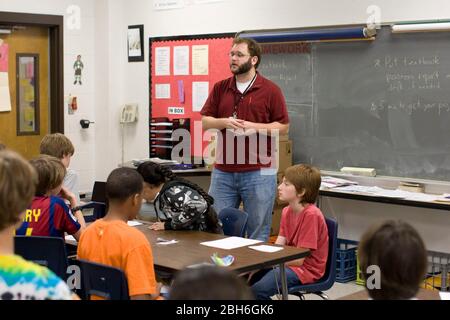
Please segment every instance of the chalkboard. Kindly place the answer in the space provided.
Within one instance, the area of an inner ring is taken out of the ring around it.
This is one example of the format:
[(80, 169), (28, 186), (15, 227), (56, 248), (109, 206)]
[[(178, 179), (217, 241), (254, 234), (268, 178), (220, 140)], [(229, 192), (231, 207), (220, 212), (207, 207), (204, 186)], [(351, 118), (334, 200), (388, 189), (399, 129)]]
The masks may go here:
[(440, 180), (450, 180), (450, 32), (394, 34), (385, 26), (378, 31), (375, 41), (327, 42), (311, 43), (299, 48), (291, 48), (287, 45), (263, 44), (263, 54), (259, 72), (280, 85), (286, 98), (290, 119), (290, 137), (293, 141), (293, 155), (295, 163), (310, 163), (323, 169), (337, 171), (344, 166), (374, 167), (379, 175)]

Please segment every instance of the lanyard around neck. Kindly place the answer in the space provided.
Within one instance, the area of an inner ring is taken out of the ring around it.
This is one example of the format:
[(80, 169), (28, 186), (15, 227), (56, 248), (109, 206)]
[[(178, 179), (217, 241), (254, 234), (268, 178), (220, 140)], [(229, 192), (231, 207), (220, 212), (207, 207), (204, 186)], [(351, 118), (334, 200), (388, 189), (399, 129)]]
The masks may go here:
[(257, 73), (255, 73), (255, 74), (250, 82), (244, 91), (239, 97), (238, 95), (238, 99), (239, 100), (235, 101), (233, 114), (233, 118), (237, 119), (237, 108), (240, 101), (243, 100), (243, 99), (245, 95), (251, 87), (255, 81), (257, 76)]

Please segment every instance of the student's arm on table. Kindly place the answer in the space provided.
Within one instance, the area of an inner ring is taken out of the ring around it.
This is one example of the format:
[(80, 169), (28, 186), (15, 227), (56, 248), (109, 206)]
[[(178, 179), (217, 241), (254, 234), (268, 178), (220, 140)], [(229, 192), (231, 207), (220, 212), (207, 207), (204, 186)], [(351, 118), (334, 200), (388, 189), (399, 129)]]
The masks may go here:
[[(71, 208), (74, 208), (78, 206), (77, 200), (76, 196), (72, 193), (67, 189), (67, 188), (63, 187), (61, 189), (60, 196), (64, 199), (68, 200)], [(73, 214), (77, 220), (81, 227), (79, 231), (83, 231), (86, 227), (86, 223), (83, 215), (81, 210), (76, 210), (78, 211), (73, 212)], [(74, 236), (76, 239), (75, 235)]]
[[(299, 258), (301, 259), (292, 260), (285, 263), (286, 266), (296, 266), (298, 267), (302, 265), (305, 259), (306, 258)], [(286, 245), (286, 238), (281, 236), (278, 236), (276, 242), (275, 240), (275, 244), (282, 245)]]

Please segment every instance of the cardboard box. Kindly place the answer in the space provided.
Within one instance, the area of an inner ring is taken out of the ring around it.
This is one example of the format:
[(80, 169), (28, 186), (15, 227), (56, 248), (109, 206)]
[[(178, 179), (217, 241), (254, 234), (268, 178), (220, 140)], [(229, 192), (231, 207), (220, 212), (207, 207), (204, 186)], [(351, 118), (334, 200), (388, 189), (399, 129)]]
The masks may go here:
[(292, 166), (292, 142), (293, 141), (290, 140), (286, 141), (280, 141), (277, 151), (278, 161), (278, 173), (282, 173), (287, 168), (291, 166)]
[(278, 235), (279, 231), (281, 216), (282, 208), (283, 210), (284, 206), (275, 205), (273, 210), (272, 219), (271, 231), (271, 235)]

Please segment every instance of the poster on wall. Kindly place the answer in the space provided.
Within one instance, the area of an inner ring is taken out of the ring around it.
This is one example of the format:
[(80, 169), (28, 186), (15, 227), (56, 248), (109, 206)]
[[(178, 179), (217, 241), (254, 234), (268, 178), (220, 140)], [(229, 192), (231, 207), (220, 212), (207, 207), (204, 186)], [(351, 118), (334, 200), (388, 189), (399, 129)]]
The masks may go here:
[(8, 44), (4, 43), (0, 38), (0, 112), (4, 112), (11, 111), (11, 104), (9, 87), (8, 68)]
[(192, 48), (192, 74), (195, 75), (208, 75), (209, 71), (208, 68), (209, 56), (208, 52), (209, 50), (208, 45), (193, 45)]

